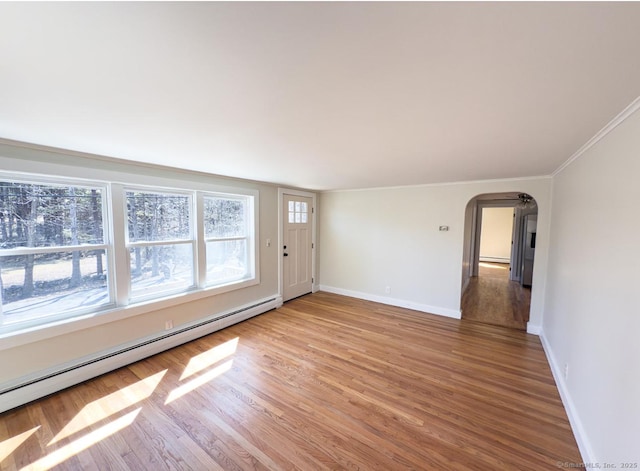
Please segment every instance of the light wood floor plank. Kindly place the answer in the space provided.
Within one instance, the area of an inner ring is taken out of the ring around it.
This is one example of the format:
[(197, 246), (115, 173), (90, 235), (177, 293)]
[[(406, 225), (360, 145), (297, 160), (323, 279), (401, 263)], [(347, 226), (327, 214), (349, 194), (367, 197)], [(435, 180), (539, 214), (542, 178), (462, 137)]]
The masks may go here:
[[(283, 307), (27, 405), (0, 415), (0, 443), (40, 426), (0, 464), (0, 470), (26, 469), (73, 447), (85, 446), (58, 463), (54, 469), (209, 470), (311, 470), (348, 469), (371, 470), (489, 470), (554, 470), (558, 461), (579, 463), (581, 459), (539, 339), (513, 329), (451, 319), (326, 293), (317, 293), (291, 301)], [(222, 358), (214, 355), (223, 346), (233, 345), (237, 338), (237, 350)], [(211, 364), (189, 365), (195, 359), (215, 358)], [(105, 436), (87, 445), (86, 438)]]
[(509, 280), (510, 271), (509, 264), (486, 262), (480, 262), (478, 276), (471, 277), (462, 299), (462, 317), (467, 320), (471, 320), (525, 331), (529, 317), (531, 293), (531, 288), (525, 288), (518, 282)]

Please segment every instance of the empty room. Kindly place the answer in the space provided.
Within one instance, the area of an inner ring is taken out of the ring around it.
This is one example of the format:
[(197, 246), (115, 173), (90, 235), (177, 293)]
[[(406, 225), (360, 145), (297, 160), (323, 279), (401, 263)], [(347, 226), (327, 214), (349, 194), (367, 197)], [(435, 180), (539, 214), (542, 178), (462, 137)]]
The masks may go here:
[(0, 470), (329, 470), (474, 470), (637, 469), (640, 465), (640, 313), (638, 306), (640, 151), (640, 2), (0, 2)]

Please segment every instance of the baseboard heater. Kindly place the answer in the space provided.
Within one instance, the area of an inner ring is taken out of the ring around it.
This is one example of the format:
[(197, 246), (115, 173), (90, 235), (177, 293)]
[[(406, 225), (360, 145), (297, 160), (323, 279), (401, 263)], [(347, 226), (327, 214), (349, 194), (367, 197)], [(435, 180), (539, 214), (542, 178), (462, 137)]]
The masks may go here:
[(40, 372), (35, 376), (22, 378), (12, 385), (8, 385), (0, 391), (0, 412), (6, 411), (95, 377), (204, 336), (268, 311), (282, 305), (282, 297), (275, 296), (189, 324), (112, 349), (44, 372)]

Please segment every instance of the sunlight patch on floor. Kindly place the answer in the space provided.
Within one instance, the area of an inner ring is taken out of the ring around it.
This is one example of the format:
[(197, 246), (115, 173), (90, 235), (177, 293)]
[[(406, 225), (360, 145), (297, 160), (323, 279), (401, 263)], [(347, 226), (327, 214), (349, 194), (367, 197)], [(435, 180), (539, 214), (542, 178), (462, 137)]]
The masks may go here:
[(10, 455), (23, 443), (41, 427), (39, 425), (31, 429), (13, 437), (0, 442), (0, 463)]
[(236, 337), (196, 356), (192, 357), (180, 378), (181, 381), (213, 365), (223, 359), (233, 355), (236, 351), (239, 339), (240, 338)]
[(206, 373), (193, 379), (185, 384), (173, 390), (169, 395), (165, 403), (165, 406), (203, 385), (211, 381), (217, 377), (223, 374), (231, 369), (233, 362), (233, 358)]
[(149, 397), (155, 390), (168, 370), (164, 370), (121, 389), (88, 404), (81, 409), (76, 415), (48, 444), (49, 446), (113, 415)]
[(61, 463), (114, 434), (127, 427), (133, 423), (142, 408), (139, 408), (127, 414), (66, 445), (54, 451), (24, 468), (20, 471), (41, 470), (47, 470)]

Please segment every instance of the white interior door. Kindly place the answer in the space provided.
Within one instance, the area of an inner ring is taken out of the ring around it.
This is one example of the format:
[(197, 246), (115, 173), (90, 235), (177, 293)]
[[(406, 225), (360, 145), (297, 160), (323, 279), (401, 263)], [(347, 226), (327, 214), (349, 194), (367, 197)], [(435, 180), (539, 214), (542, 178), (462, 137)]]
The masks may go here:
[(283, 300), (286, 301), (311, 292), (312, 286), (312, 198), (308, 197), (284, 194), (283, 199), (283, 246), (282, 250), (283, 262)]

